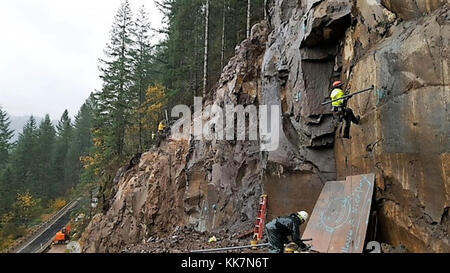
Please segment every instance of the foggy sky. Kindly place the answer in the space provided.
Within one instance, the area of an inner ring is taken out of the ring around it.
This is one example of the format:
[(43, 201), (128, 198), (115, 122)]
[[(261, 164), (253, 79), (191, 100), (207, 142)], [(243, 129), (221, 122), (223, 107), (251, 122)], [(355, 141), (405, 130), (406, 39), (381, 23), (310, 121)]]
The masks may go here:
[[(98, 59), (104, 57), (103, 51), (110, 37), (110, 32), (113, 20), (122, 0), (0, 0), (0, 104), (10, 115), (19, 116), (28, 115), (43, 116), (48, 113), (52, 119), (59, 119), (64, 110), (68, 109), (71, 116), (75, 116), (79, 108), (92, 91), (101, 88), (101, 82), (99, 78)], [(162, 16), (157, 9), (153, 0), (129, 0), (134, 13), (144, 4), (147, 10), (153, 28), (161, 27)]]

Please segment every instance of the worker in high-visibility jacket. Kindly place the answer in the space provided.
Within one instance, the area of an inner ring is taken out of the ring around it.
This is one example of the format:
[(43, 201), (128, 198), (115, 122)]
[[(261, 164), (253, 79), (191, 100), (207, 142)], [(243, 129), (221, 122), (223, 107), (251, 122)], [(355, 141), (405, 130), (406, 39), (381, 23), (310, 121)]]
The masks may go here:
[(167, 121), (163, 120), (159, 123), (158, 127), (158, 131), (156, 139), (154, 139), (154, 143), (155, 147), (159, 147), (162, 140), (166, 138), (167, 134), (166, 130), (167, 126), (166, 127), (166, 122)]
[(360, 117), (354, 115), (353, 110), (347, 107), (347, 99), (338, 100), (344, 96), (345, 96), (345, 92), (342, 89), (343, 83), (340, 81), (335, 81), (333, 84), (333, 89), (330, 96), (331, 100), (337, 100), (332, 103), (333, 111), (338, 113), (339, 117), (339, 121), (345, 120), (345, 123), (343, 137), (344, 138), (350, 139), (350, 131), (351, 123), (358, 124), (360, 123)]
[(160, 133), (165, 132), (163, 131), (167, 128), (166, 127), (165, 121), (162, 121), (159, 123), (158, 130)]

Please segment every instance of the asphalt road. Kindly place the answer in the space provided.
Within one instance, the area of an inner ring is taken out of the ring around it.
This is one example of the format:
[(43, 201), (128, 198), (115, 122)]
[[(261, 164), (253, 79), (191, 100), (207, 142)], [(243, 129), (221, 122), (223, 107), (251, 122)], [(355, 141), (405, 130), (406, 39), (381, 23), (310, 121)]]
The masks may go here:
[(54, 237), (58, 231), (59, 231), (69, 223), (70, 219), (71, 212), (76, 209), (77, 205), (74, 206), (74, 207), (70, 209), (61, 217), (55, 222), (46, 228), (46, 229), (41, 235), (36, 238), (28, 245), (24, 248), (17, 252), (18, 253), (33, 253), (37, 252), (40, 248), (54, 238)]

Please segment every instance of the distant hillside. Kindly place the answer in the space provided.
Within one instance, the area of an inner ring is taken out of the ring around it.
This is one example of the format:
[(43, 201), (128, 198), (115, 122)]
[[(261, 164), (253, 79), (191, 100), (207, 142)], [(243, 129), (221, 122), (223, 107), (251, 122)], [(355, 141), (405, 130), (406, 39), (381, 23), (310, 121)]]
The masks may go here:
[[(27, 122), (29, 120), (30, 116), (9, 116), (11, 123), (10, 127), (13, 131), (14, 129), (14, 135), (11, 141), (15, 141), (18, 139), (19, 135), (22, 131), (24, 126)], [(34, 116), (38, 125), (40, 124), (40, 123), (43, 119), (42, 117), (38, 117)], [(57, 123), (57, 121), (53, 120), (52, 122), (55, 126)]]

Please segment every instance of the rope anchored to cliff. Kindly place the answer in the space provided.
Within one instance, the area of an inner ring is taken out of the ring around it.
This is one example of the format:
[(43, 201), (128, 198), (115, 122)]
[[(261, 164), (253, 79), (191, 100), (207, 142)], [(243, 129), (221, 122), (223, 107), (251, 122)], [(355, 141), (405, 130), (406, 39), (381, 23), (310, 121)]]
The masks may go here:
[(371, 87), (357, 92), (351, 94), (345, 95), (336, 99), (333, 99), (322, 103), (322, 105), (325, 105), (340, 101), (342, 100), (349, 99), (354, 96), (358, 94), (359, 94), (374, 90), (374, 86), (372, 85)]

